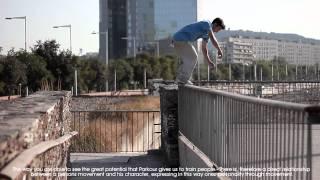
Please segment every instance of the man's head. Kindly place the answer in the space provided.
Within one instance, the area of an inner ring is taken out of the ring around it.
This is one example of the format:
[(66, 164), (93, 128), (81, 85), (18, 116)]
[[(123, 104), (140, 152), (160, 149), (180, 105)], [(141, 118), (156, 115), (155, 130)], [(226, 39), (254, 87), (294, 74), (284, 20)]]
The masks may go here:
[(212, 22), (212, 28), (213, 32), (218, 32), (222, 29), (225, 29), (225, 26), (223, 20), (220, 18), (215, 18)]

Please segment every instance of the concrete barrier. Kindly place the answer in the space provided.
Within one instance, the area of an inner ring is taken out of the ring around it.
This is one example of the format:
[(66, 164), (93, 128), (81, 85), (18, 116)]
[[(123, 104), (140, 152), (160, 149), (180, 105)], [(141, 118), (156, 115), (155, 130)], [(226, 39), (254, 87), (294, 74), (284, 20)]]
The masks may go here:
[[(26, 167), (31, 170), (35, 168), (63, 168), (67, 167), (69, 155), (68, 149), (70, 144), (69, 139), (76, 134), (76, 132), (72, 133), (70, 131), (71, 114), (69, 110), (70, 106), (71, 94), (70, 92), (52, 91), (41, 91), (25, 98), (20, 98), (14, 101), (6, 101), (0, 102), (0, 175), (0, 179), (4, 178), (9, 179), (31, 179), (30, 171), (16, 171), (16, 173), (8, 173), (11, 168), (9, 167), (11, 162), (15, 162), (15, 166)], [(32, 161), (24, 161), (31, 156), (36, 156), (30, 160)], [(24, 160), (22, 161), (15, 160), (18, 158)], [(40, 178), (38, 179), (43, 179), (46, 177)], [(60, 179), (65, 179), (68, 177), (62, 178)]]

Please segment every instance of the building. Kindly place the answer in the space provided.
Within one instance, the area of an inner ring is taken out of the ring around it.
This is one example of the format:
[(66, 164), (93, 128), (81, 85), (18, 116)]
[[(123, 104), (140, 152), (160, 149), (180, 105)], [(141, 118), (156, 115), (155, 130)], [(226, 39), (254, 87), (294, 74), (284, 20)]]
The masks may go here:
[(319, 49), (320, 51), (320, 45), (309, 44), (298, 42), (293, 42), (279, 41), (279, 56), (284, 57), (288, 63), (295, 64), (312, 64), (319, 63), (320, 59), (320, 54)]
[[(119, 58), (125, 56), (133, 56), (140, 52), (147, 51), (151, 47), (155, 48), (160, 47), (161, 54), (165, 54), (174, 52), (169, 47), (170, 38), (179, 29), (186, 25), (197, 21), (204, 20), (203, 9), (207, 0), (100, 0), (100, 22), (99, 26), (100, 36), (99, 42), (100, 46), (99, 53), (102, 60), (106, 59), (106, 33), (102, 34), (108, 30), (108, 54), (109, 59)], [(200, 46), (199, 42), (195, 44), (198, 50)]]
[(205, 0), (154, 0), (154, 11), (155, 35), (155, 39), (164, 39), (171, 36), (178, 30), (188, 24), (196, 22), (201, 20), (205, 20), (203, 13), (204, 4)]
[(154, 40), (154, 0), (127, 0), (127, 33), (126, 37), (127, 49), (127, 53), (125, 53), (129, 56), (134, 56), (135, 53), (142, 51), (148, 46), (148, 44), (153, 42)]
[[(99, 3), (100, 9), (99, 16), (99, 33), (100, 31), (99, 40), (99, 57), (104, 61), (106, 57), (107, 52), (108, 52), (108, 58), (113, 59), (122, 57), (127, 51), (127, 42), (123, 40), (121, 42), (121, 38), (127, 36), (127, 0), (100, 0)], [(106, 35), (108, 35), (108, 51), (106, 50)]]
[[(252, 51), (254, 56), (254, 60), (271, 60), (275, 57), (283, 57), (288, 63), (293, 64), (314, 64), (320, 62), (320, 44), (305, 43), (292, 41), (285, 41), (279, 40), (248, 37), (244, 38), (240, 36), (237, 37), (225, 38), (222, 43), (226, 44), (224, 49), (227, 53), (227, 58), (226, 62), (232, 62), (234, 56), (236, 56), (230, 52), (234, 52), (235, 44), (229, 42), (245, 43), (252, 46)], [(236, 62), (238, 61), (233, 61)]]
[(234, 42), (250, 44), (252, 47), (252, 51), (256, 60), (271, 60), (276, 56), (278, 56), (278, 41), (276, 40), (263, 39), (259, 38), (255, 38), (243, 37), (240, 36), (236, 37), (230, 37), (225, 39), (226, 42)]
[[(199, 21), (203, 20), (207, 20), (203, 14), (205, 6), (205, 0), (154, 0), (154, 20), (155, 36), (155, 40), (162, 40), (161, 42), (170, 42), (169, 38), (170, 39), (174, 33), (186, 25)], [(168, 48), (169, 44), (160, 44), (160, 46), (165, 48), (160, 48), (161, 53), (172, 53), (173, 51)], [(199, 50), (200, 46), (200, 41), (195, 44), (197, 49)]]
[(228, 63), (235, 63), (248, 64), (252, 64), (254, 60), (253, 47), (252, 43), (245, 42), (238, 40), (240, 39), (231, 38), (230, 36), (226, 42), (222, 43), (221, 47), (223, 50), (224, 55), (223, 60), (223, 62)]

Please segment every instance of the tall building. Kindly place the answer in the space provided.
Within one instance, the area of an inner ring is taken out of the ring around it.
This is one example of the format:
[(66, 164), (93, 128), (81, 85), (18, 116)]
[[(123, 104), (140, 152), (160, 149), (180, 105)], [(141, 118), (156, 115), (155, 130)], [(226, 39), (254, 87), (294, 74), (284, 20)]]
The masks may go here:
[(206, 0), (154, 0), (154, 9), (155, 33), (156, 31), (155, 38), (158, 39), (163, 39), (173, 35), (176, 31), (188, 24), (196, 22), (201, 20), (205, 20), (203, 15), (204, 1)]
[(140, 51), (143, 51), (144, 49), (148, 43), (152, 43), (154, 40), (154, 0), (127, 0), (127, 34), (126, 38), (127, 48), (127, 55), (129, 56), (133, 56), (134, 54), (134, 46), (136, 49), (136, 53)]
[[(203, 9), (207, 0), (100, 0), (100, 32), (109, 32), (108, 39), (109, 40), (108, 45), (109, 58), (112, 59), (127, 56), (131, 56), (144, 50), (150, 44), (157, 44), (160, 48), (160, 52), (167, 53), (173, 48), (168, 48), (170, 40), (168, 40), (174, 33), (185, 25), (199, 21), (204, 20)], [(105, 34), (100, 34), (100, 46), (99, 53), (101, 58), (105, 60), (106, 52), (106, 38)], [(195, 44), (197, 48), (201, 47), (199, 42)]]
[(100, 34), (99, 41), (100, 46), (99, 47), (99, 55), (103, 62), (106, 58), (106, 36), (108, 33), (108, 51), (109, 59), (112, 59), (122, 57), (126, 53), (127, 45), (126, 41), (120, 39), (127, 36), (127, 0), (99, 0), (100, 5), (99, 30)]
[[(205, 0), (154, 0), (154, 20), (155, 36), (155, 40), (162, 40), (170, 38), (177, 31), (183, 27), (187, 25), (198, 21), (205, 20), (214, 20), (212, 19), (205, 19), (204, 14)], [(198, 50), (200, 46), (199, 42), (195, 44)], [(161, 47), (160, 51), (164, 49)], [(168, 42), (167, 40), (162, 42)], [(166, 48), (167, 50), (171, 49)], [(168, 51), (164, 52), (167, 53)], [(161, 45), (164, 46), (166, 45)]]

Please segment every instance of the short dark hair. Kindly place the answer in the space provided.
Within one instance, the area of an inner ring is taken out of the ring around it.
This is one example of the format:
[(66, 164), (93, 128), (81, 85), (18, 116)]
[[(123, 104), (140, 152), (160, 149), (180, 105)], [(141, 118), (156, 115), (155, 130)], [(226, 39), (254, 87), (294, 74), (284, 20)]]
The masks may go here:
[(218, 17), (216, 18), (212, 21), (212, 25), (213, 24), (215, 23), (223, 29), (225, 29), (225, 25), (222, 19)]

